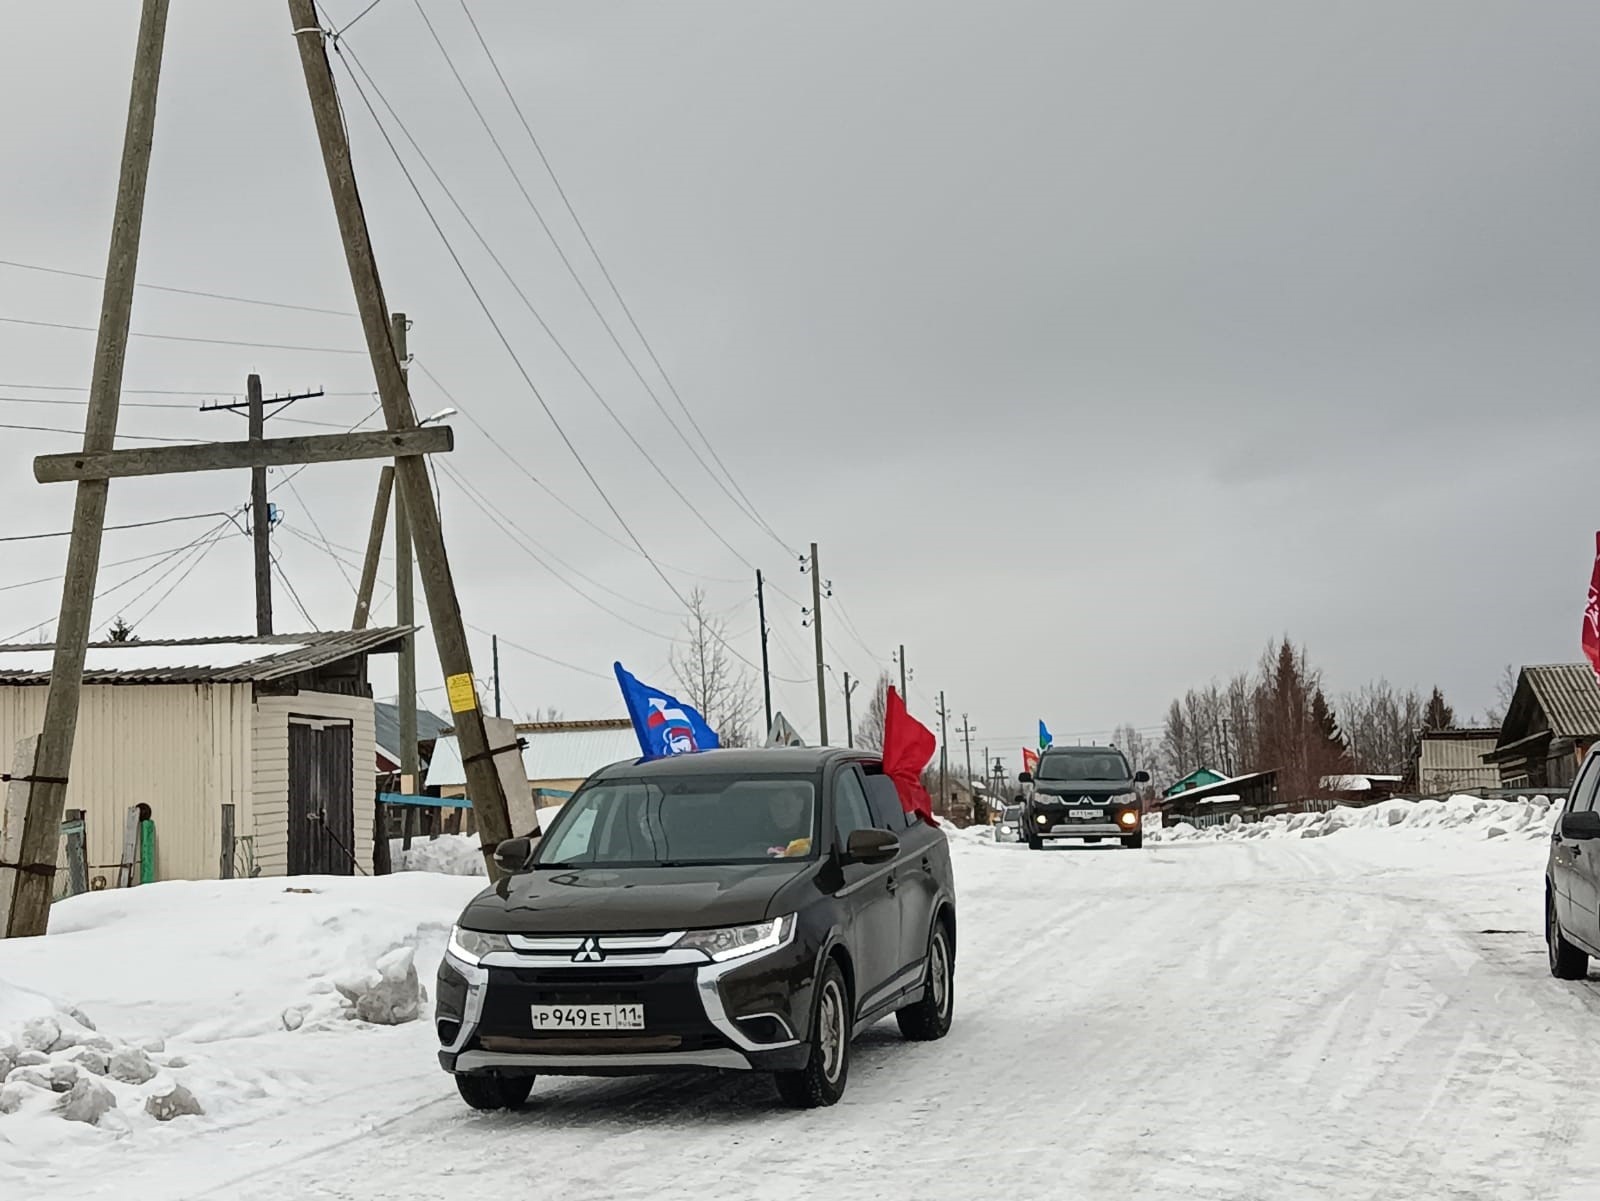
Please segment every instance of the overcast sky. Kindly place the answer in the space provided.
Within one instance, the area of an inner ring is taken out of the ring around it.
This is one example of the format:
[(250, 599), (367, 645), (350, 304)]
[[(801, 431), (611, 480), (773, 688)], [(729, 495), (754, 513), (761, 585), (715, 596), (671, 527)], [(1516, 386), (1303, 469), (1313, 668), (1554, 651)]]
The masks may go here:
[[(391, 123), (390, 132), (531, 379), (618, 510), (682, 591), (702, 585), (744, 654), (758, 660), (752, 564), (795, 599), (809, 586), (793, 555), (815, 539), (839, 607), (826, 611), (830, 668), (870, 677), (903, 641), (915, 672), (912, 707), (928, 720), (937, 690), (1008, 758), (1042, 716), (1060, 738), (1158, 722), (1173, 694), (1250, 664), (1270, 637), (1303, 640), (1335, 693), (1381, 675), (1402, 686), (1441, 684), (1460, 712), (1484, 709), (1503, 663), (1574, 660), (1596, 525), (1593, 398), (1600, 379), (1600, 76), (1593, 70), (1600, 11), (1590, 3), (1412, 3), (841, 0), (829, 3), (468, 1), (550, 161), (677, 390), (779, 543), (739, 510), (672, 429), (697, 437), (618, 310), (454, 0), (423, 4), (540, 211), (674, 421), (663, 416), (589, 308), (462, 94), (412, 0), (381, 0), (345, 40), (566, 351), (705, 520), (674, 496), (567, 363)], [(341, 69), (357, 167), (391, 305), (412, 316), (411, 350), (486, 431), (458, 417), (452, 469), (564, 568), (542, 568), (442, 473), (443, 517), (468, 622), (584, 670), (501, 649), (508, 707), (620, 716), (610, 662), (661, 681), (682, 606), (620, 529), (501, 344)], [(140, 267), (143, 282), (340, 310), (353, 308), (285, 6), (276, 0), (173, 2)], [(138, 5), (129, 0), (9, 1), (0, 57), (0, 258), (97, 276), (105, 263)], [(268, 426), (282, 435), (359, 422), (376, 404), (355, 320), (141, 290), (134, 330), (332, 350), (287, 350), (135, 338), (124, 400), (183, 408), (124, 408), (122, 431), (173, 438), (241, 437), (242, 418), (192, 411), (261, 372), (268, 393), (325, 387)], [(123, 614), (147, 637), (251, 630), (250, 546), (235, 533), (194, 560), (149, 558), (207, 534), (213, 519), (108, 534), (102, 590), (159, 564), (97, 603), (97, 629)], [(275, 473), (276, 551), (317, 625), (346, 625), (378, 468), (368, 463)], [(88, 378), (93, 334), (0, 323), (0, 423), (82, 429), (82, 404)], [(0, 534), (66, 529), (72, 490), (32, 482), (31, 456), (73, 447), (72, 435), (4, 429)], [(66, 540), (1, 543), (0, 638), (54, 617), (59, 573)], [(243, 474), (114, 484), (112, 523), (231, 509), (248, 499)], [(93, 326), (98, 283), (0, 266), (0, 317)], [(769, 593), (779, 707), (808, 735), (816, 728), (808, 639), (796, 602)], [(448, 403), (433, 380), (412, 372), (422, 415)], [(306, 624), (280, 587), (279, 629)], [(419, 657), (424, 688), (440, 683), (430, 644)], [(489, 676), (488, 638), (475, 635), (478, 674)], [(314, 541), (349, 547), (341, 569)], [(364, 5), (331, 0), (335, 25)]]

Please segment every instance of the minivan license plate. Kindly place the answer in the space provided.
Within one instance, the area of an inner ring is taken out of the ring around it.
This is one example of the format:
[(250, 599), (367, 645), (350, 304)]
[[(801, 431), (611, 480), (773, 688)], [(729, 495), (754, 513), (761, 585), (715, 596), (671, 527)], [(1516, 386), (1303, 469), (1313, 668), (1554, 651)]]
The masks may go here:
[(635, 1003), (612, 1005), (533, 1005), (530, 1010), (534, 1030), (642, 1030), (645, 1026), (643, 1005)]
[(1090, 809), (1073, 809), (1069, 811), (1069, 817), (1076, 819), (1091, 819), (1100, 817), (1102, 813), (1098, 810)]

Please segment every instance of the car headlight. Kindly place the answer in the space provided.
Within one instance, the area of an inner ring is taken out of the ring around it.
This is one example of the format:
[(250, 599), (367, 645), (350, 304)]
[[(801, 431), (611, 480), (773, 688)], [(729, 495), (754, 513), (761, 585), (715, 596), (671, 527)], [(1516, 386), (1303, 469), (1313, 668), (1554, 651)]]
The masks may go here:
[(474, 931), (455, 926), (452, 931), (448, 946), (449, 953), (461, 961), (473, 965), (478, 964), (482, 958), (494, 952), (512, 950), (506, 936), (502, 934)]
[(1132, 811), (1127, 811), (1121, 814), (1120, 821), (1125, 826), (1133, 826), (1138, 821), (1138, 815)]
[(699, 950), (714, 961), (727, 961), (759, 953), (782, 945), (792, 933), (796, 919), (794, 913), (770, 921), (749, 925), (686, 932), (675, 945), (679, 947)]

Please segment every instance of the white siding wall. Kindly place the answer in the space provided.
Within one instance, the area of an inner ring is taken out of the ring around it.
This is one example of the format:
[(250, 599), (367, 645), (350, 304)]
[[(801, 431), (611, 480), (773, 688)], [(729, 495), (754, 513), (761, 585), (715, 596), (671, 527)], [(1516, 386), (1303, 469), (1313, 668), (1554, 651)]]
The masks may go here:
[[(65, 807), (85, 810), (89, 876), (103, 875), (114, 885), (127, 808), (142, 802), (150, 805), (156, 829), (158, 879), (204, 879), (218, 876), (221, 851), (221, 805), (234, 803), (238, 832), (250, 832), (252, 817), (250, 809), (249, 685), (207, 684), (203, 685), (97, 685), (84, 688)], [(9, 771), (16, 742), (42, 729), (46, 690), (44, 685), (0, 686), (0, 757)]]
[(1497, 740), (1493, 735), (1479, 739), (1423, 739), (1421, 743), (1422, 752), (1418, 770), (1418, 788), (1423, 794), (1430, 794), (1479, 787), (1495, 788), (1500, 786), (1498, 766), (1483, 764), (1482, 755), (1494, 749)]
[(374, 711), (372, 699), (304, 691), (294, 696), (265, 696), (256, 703), (254, 719), (253, 804), (256, 837), (255, 852), (263, 877), (288, 874), (288, 720), (291, 715), (326, 718), (342, 718), (352, 721), (355, 855), (363, 870), (371, 871), (373, 813), (375, 801), (375, 758)]

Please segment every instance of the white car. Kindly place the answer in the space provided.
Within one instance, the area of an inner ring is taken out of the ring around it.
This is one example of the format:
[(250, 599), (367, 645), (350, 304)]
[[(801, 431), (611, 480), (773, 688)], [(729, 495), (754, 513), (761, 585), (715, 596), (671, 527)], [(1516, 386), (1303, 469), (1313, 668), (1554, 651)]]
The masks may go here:
[(995, 842), (1021, 842), (1025, 837), (1021, 826), (1023, 810), (1022, 805), (1014, 804), (1005, 807), (993, 828)]

